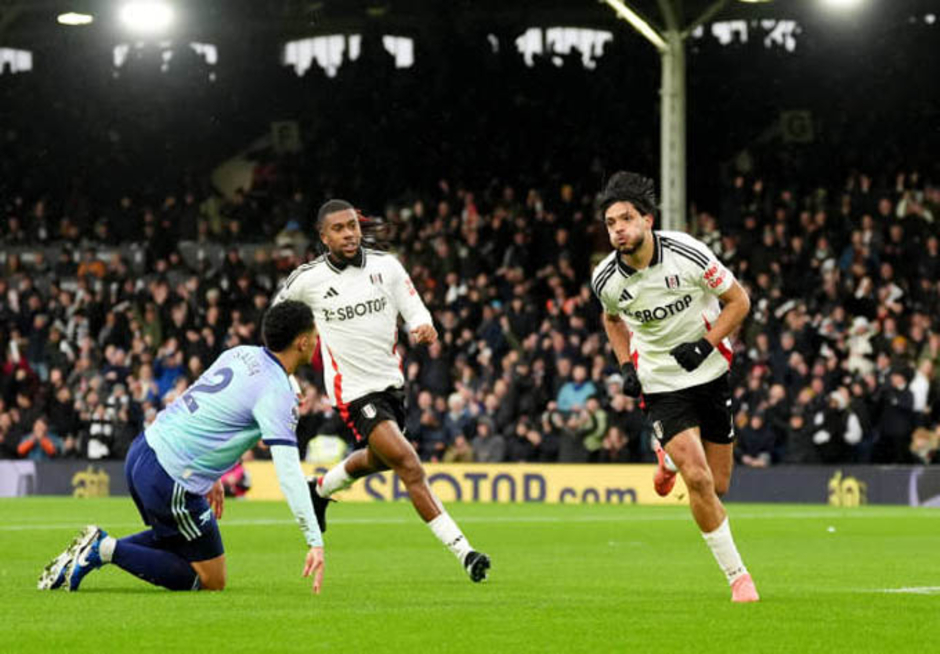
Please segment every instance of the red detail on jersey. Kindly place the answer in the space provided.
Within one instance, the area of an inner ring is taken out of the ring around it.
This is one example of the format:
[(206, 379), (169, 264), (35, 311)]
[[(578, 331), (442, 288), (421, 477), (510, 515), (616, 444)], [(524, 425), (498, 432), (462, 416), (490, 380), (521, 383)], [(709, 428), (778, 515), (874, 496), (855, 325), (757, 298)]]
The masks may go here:
[(711, 264), (704, 274), (703, 277), (709, 287), (713, 289), (718, 288), (725, 281), (724, 272), (717, 262)]
[(349, 410), (349, 405), (342, 401), (342, 376), (338, 369), (337, 363), (333, 355), (331, 350), (327, 347), (334, 373), (334, 392), (339, 413), (341, 418), (344, 422), (351, 430), (357, 441), (362, 441), (363, 438), (356, 428), (351, 418)]
[[(733, 352), (729, 349), (727, 347), (722, 340), (718, 342), (717, 348), (720, 353), (727, 361), (730, 369), (733, 358)], [(711, 331), (712, 326), (705, 316), (703, 316), (707, 331)]]
[(639, 353), (638, 351), (634, 351), (631, 357), (634, 365), (634, 367), (638, 369)]
[(392, 350), (393, 355), (397, 356), (399, 363), (399, 368), (402, 373), (404, 373), (403, 366), (403, 360), (400, 354), (397, 349), (397, 341), (399, 332), (397, 326), (396, 327), (394, 332)]
[(406, 278), (405, 283), (409, 293), (412, 296), (416, 295), (417, 293), (410, 278)]
[(321, 341), (319, 335), (316, 344), (311, 357), (310, 365), (315, 369), (322, 369), (323, 365), (323, 361), (321, 347)]

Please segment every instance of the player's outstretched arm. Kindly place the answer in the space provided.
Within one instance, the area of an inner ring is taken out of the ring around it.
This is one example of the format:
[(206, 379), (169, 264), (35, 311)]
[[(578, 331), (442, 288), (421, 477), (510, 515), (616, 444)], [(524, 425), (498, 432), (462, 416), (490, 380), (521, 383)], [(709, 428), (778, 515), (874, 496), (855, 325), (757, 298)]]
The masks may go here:
[(210, 505), (217, 520), (222, 519), (224, 504), (224, 489), (221, 480), (217, 480), (206, 496), (206, 498)]
[(629, 331), (626, 324), (620, 316), (611, 314), (605, 312), (601, 315), (604, 328), (618, 361), (621, 366), (631, 360), (630, 353), (630, 338)]
[(736, 280), (727, 291), (718, 297), (723, 306), (715, 325), (706, 335), (706, 339), (712, 346), (716, 346), (742, 324), (749, 312), (751, 304), (748, 294)]
[(693, 371), (705, 360), (724, 338), (733, 332), (743, 321), (750, 309), (750, 301), (747, 294), (737, 281), (734, 281), (727, 291), (718, 296), (723, 306), (715, 325), (697, 342), (682, 343), (674, 348), (669, 352), (686, 371)]
[(315, 594), (319, 594), (322, 586), (324, 567), (324, 556), (323, 547), (311, 547), (307, 554), (303, 574), (304, 577), (313, 577), (313, 584), (312, 589)]
[(319, 593), (322, 583), (324, 563), (322, 534), (315, 516), (308, 488), (301, 466), (297, 447), (290, 445), (271, 445), (271, 452), (280, 486), (310, 549), (307, 554), (304, 569), (304, 576), (314, 575), (313, 587), (314, 593)]
[(620, 316), (604, 312), (602, 321), (609, 340), (619, 363), (623, 380), (623, 390), (626, 395), (638, 398), (642, 391), (636, 369), (630, 355), (630, 333), (626, 324)]
[(415, 344), (432, 344), (437, 340), (438, 336), (437, 332), (433, 324), (422, 324), (412, 329), (410, 333)]

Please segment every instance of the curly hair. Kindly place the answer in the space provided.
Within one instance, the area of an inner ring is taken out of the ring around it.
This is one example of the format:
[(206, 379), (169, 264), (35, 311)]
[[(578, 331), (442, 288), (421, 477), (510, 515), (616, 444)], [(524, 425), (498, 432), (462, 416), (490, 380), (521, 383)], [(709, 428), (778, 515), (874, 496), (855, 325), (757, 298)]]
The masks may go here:
[(611, 176), (602, 192), (598, 195), (597, 206), (601, 220), (606, 211), (613, 204), (620, 201), (630, 202), (643, 215), (649, 214), (658, 217), (658, 209), (654, 183), (652, 179), (636, 173), (624, 171), (618, 171)]
[(287, 349), (299, 335), (314, 328), (314, 319), (312, 311), (308, 305), (302, 302), (288, 300), (279, 303), (270, 308), (264, 315), (262, 323), (262, 331), (264, 343), (268, 349), (274, 352), (281, 352)]

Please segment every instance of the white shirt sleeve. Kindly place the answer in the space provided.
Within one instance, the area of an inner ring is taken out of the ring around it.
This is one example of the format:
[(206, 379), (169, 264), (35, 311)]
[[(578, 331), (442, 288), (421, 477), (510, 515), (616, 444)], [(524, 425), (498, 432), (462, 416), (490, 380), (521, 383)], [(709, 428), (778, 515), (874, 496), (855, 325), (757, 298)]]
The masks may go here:
[(695, 265), (696, 281), (700, 287), (708, 293), (717, 296), (724, 294), (732, 287), (735, 281), (735, 277), (707, 245), (687, 235), (683, 234), (677, 239), (682, 247), (691, 248), (693, 257), (697, 252), (704, 264), (704, 269)]
[(605, 313), (612, 315), (621, 315), (618, 299), (612, 296), (608, 293), (604, 293), (605, 288), (601, 286), (599, 291), (598, 279), (607, 276), (605, 272), (609, 270), (607, 263), (602, 263), (596, 267), (592, 274), (591, 285), (591, 289), (600, 302)]
[(618, 305), (614, 298), (613, 298), (608, 294), (602, 291), (598, 297), (599, 300), (605, 312), (606, 313), (613, 316), (618, 315), (621, 313)]
[(425, 324), (429, 325), (433, 324), (433, 319), (420, 297), (407, 272), (398, 260), (392, 258), (392, 275), (390, 281), (390, 289), (398, 311), (404, 319), (409, 330)]
[(298, 292), (301, 285), (295, 282), (294, 284), (285, 283), (276, 294), (271, 306), (287, 300), (300, 300), (299, 294)]
[(322, 535), (314, 513), (308, 486), (305, 479), (300, 463), (298, 447), (284, 445), (271, 445), (271, 451), (272, 457), (281, 489), (309, 547), (323, 547)]

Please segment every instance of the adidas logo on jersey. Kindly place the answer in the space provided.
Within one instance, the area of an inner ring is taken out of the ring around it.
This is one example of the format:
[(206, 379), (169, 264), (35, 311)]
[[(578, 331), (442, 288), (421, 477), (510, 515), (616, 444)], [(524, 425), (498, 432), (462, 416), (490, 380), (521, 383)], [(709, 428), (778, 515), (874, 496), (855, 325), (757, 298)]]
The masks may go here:
[(325, 299), (338, 296), (338, 292), (332, 287), (329, 287), (329, 288), (325, 295), (324, 294), (324, 299)]

